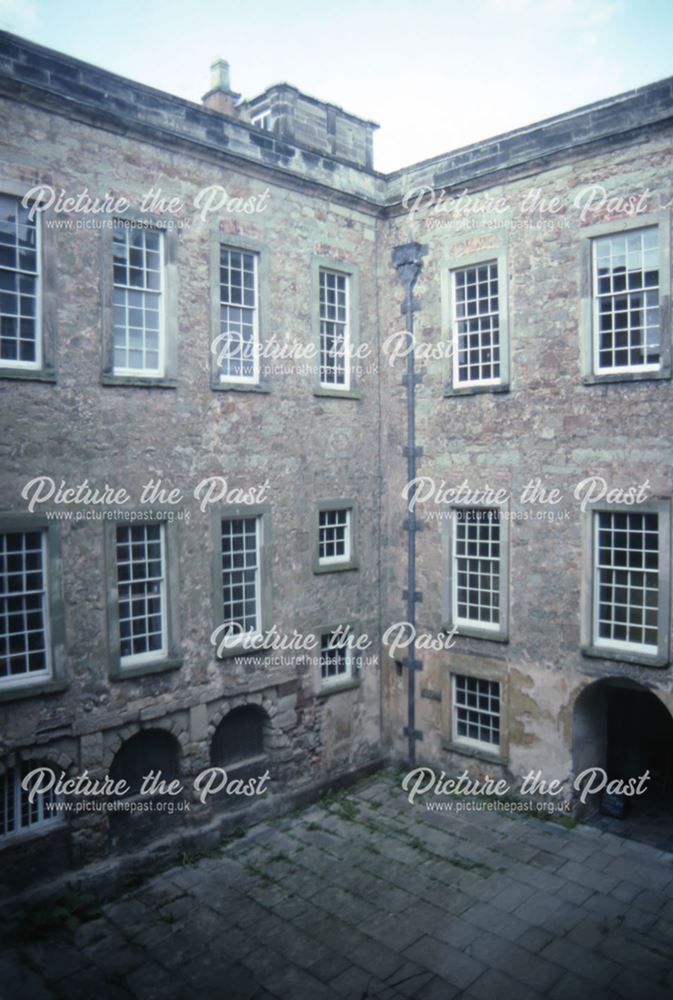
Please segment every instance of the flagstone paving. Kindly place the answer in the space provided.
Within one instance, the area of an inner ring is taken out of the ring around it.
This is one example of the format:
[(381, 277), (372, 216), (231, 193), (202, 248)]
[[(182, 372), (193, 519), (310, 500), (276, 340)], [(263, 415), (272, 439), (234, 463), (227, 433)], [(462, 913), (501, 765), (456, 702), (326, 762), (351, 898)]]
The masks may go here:
[(555, 823), (492, 812), (432, 812), (421, 802), (410, 805), (391, 771), (293, 816), (256, 826), (206, 858), (184, 858), (184, 864), (157, 875), (121, 899), (104, 904), (99, 915), (72, 930), (55, 930), (46, 937), (0, 951), (0, 999), (114, 1000), (131, 997), (147, 1000), (181, 1000), (193, 996), (231, 1000), (337, 1000), (341, 998), (392, 1000), (537, 1000), (605, 1000), (611, 998), (669, 1000), (673, 994), (673, 855), (590, 827), (566, 828)]

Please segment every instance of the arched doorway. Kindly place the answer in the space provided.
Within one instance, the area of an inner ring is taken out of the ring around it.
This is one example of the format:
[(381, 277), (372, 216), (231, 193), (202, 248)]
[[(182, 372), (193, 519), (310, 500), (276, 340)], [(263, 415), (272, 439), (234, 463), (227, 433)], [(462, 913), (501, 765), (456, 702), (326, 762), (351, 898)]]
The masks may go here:
[[(626, 816), (611, 823), (607, 819), (600, 824), (617, 832), (659, 844), (661, 838), (669, 850), (673, 833), (673, 716), (656, 694), (640, 684), (625, 678), (609, 678), (592, 683), (584, 689), (576, 700), (573, 712), (573, 763), (576, 776), (589, 768), (603, 768), (611, 780), (637, 778), (649, 771), (644, 795), (625, 799)], [(600, 792), (587, 802), (584, 812), (595, 815), (608, 806)]]

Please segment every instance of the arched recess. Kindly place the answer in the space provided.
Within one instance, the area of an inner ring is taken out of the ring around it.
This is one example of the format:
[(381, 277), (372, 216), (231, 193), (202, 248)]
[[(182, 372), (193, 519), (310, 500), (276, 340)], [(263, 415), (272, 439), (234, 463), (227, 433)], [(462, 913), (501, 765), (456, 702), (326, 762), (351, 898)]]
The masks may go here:
[(235, 707), (225, 715), (216, 727), (211, 740), (210, 755), (212, 764), (229, 769), (243, 767), (261, 760), (267, 756), (271, 724), (268, 714), (257, 704), (248, 704)]
[(140, 790), (143, 779), (153, 772), (155, 776), (166, 782), (180, 778), (181, 745), (173, 733), (159, 728), (142, 729), (124, 741), (115, 754), (109, 772), (111, 778), (116, 782), (124, 778), (130, 789), (126, 797), (135, 797), (143, 808), (136, 808), (137, 802), (130, 803), (133, 808), (110, 812), (109, 835), (111, 849), (128, 850), (164, 834), (168, 829), (177, 825), (184, 817), (181, 807), (183, 795), (151, 794), (140, 796)]
[[(673, 716), (658, 695), (643, 685), (626, 678), (610, 677), (593, 682), (583, 689), (576, 699), (573, 710), (573, 769), (576, 776), (590, 768), (602, 768), (612, 780), (637, 778), (649, 771), (650, 777), (646, 783), (647, 794), (630, 802), (634, 809), (641, 809), (646, 799), (650, 803), (655, 799), (661, 804), (673, 803)], [(600, 795), (588, 802), (588, 812), (599, 808)]]
[(151, 771), (156, 774), (160, 771), (162, 780), (178, 778), (180, 773), (180, 744), (174, 735), (163, 729), (155, 728), (140, 731), (123, 742), (113, 759), (110, 769), (110, 777), (115, 781), (125, 779), (130, 788), (130, 795), (139, 794), (142, 781)]

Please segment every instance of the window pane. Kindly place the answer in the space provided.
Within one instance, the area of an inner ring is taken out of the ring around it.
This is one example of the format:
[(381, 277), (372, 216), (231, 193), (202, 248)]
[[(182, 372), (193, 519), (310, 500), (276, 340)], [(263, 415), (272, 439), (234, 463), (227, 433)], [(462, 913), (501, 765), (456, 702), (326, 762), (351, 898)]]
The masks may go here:
[(656, 227), (598, 238), (593, 241), (593, 280), (595, 341), (598, 371), (636, 371), (645, 367), (657, 367), (660, 362), (660, 337), (658, 231)]
[(18, 199), (7, 196), (0, 196), (0, 361), (33, 366), (39, 361), (37, 320), (38, 278), (37, 218), (30, 222), (29, 210), (23, 207)]
[(599, 644), (616, 644), (657, 650), (657, 634), (659, 598), (659, 542), (657, 514), (597, 512), (595, 516), (596, 541), (594, 574), (596, 594), (595, 617), (595, 634)]
[(220, 247), (220, 335), (217, 352), (220, 377), (252, 380), (256, 379), (256, 355), (258, 351), (257, 268), (257, 255)]
[(320, 354), (320, 381), (322, 385), (347, 387), (349, 383), (349, 350), (348, 295), (349, 276), (320, 268), (319, 275)]
[(43, 532), (14, 532), (0, 534), (0, 685), (19, 678), (31, 679), (49, 674), (49, 661), (47, 637), (47, 604), (45, 546), (45, 538)]
[(456, 509), (454, 513), (455, 532), (454, 587), (456, 619), (480, 624), (489, 627), (498, 626), (500, 619), (500, 523), (499, 511), (492, 509)]
[(160, 341), (162, 302), (162, 250), (163, 232), (131, 228), (120, 223), (116, 226), (113, 241), (113, 363), (115, 372), (139, 372), (143, 374), (161, 374)]
[(117, 527), (116, 544), (120, 639), (120, 654), (122, 661), (139, 656), (157, 658), (166, 652), (164, 541), (164, 529), (162, 525), (128, 526)]
[(477, 678), (454, 675), (453, 697), (454, 739), (484, 744), (490, 747), (498, 747), (500, 740), (500, 686), (498, 682)]
[(485, 384), (497, 382), (500, 378), (499, 307), (498, 296), (498, 270), (496, 261), (492, 261), (453, 272), (454, 324), (455, 335), (453, 348), (455, 353), (454, 367), (456, 382), (460, 384)]

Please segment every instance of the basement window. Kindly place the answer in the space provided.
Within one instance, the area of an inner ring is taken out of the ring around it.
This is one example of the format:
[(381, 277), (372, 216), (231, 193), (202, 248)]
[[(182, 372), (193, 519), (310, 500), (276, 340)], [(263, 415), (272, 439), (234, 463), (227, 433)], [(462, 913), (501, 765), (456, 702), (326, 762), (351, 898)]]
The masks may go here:
[(59, 824), (62, 819), (62, 814), (57, 807), (59, 800), (52, 791), (36, 795), (33, 802), (29, 802), (29, 795), (21, 786), (22, 779), (41, 764), (25, 761), (18, 765), (10, 767), (0, 773), (0, 842), (21, 834), (40, 832)]
[(453, 714), (452, 737), (454, 742), (492, 751), (499, 750), (500, 744), (500, 685), (497, 681), (455, 674), (453, 678), (453, 689), (452, 694)]

